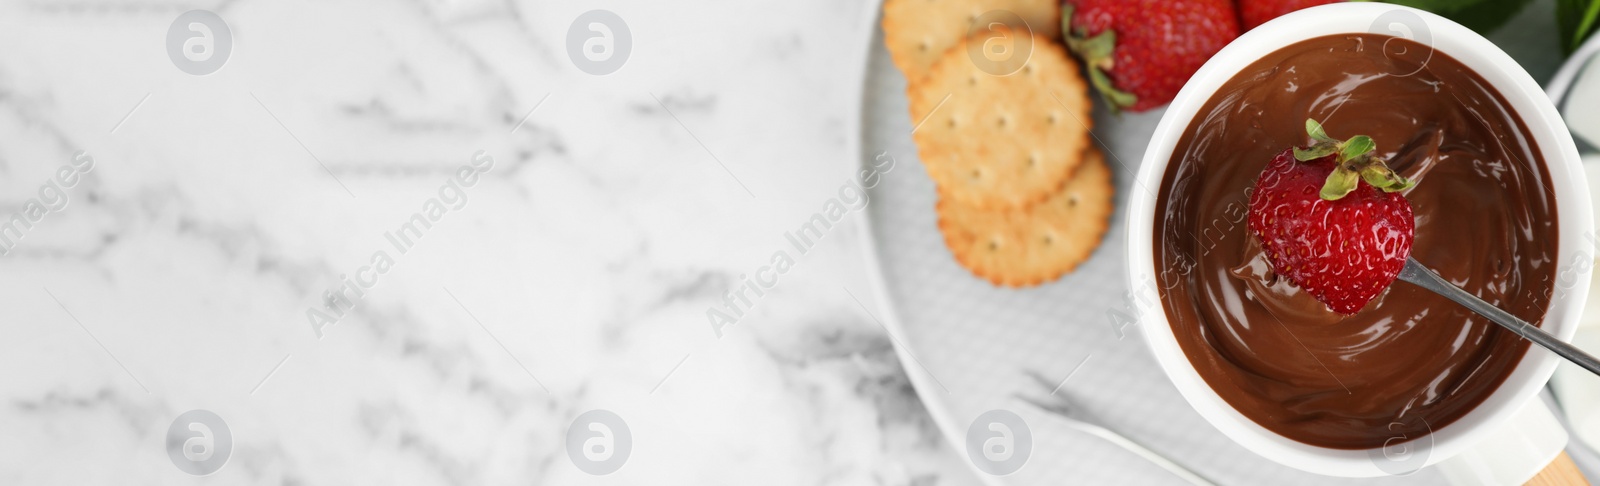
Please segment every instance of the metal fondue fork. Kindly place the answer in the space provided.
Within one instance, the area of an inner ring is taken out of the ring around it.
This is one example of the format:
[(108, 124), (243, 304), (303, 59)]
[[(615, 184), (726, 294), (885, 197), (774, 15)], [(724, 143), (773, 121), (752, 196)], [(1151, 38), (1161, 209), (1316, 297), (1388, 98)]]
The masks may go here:
[(1450, 283), (1413, 258), (1408, 257), (1398, 278), (1437, 293), (1493, 321), (1525, 339), (1544, 347), (1591, 372), (1600, 375), (1600, 360), (1565, 342), (1553, 335), (1512, 315), (1486, 302)]
[[(1134, 453), (1190, 483), (1199, 486), (1216, 486), (1213, 482), (1197, 473), (1117, 432), (1089, 420), (1077, 411), (1062, 398), (1036, 399), (1016, 393), (1013, 397), (1051, 414), (1061, 422), (1074, 429), (1100, 438)], [(1026, 373), (1044, 387), (1051, 388), (1052, 384), (1041, 375), (1033, 372)]]

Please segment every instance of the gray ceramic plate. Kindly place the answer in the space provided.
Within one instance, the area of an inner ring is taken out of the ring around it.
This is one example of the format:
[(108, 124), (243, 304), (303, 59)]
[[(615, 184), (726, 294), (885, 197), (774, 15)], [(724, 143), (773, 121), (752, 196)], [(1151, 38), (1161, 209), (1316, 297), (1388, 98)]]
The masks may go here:
[[(1222, 484), (1345, 484), (1351, 480), (1322, 477), (1284, 467), (1245, 450), (1214, 429), (1189, 407), (1153, 361), (1134, 325), (1118, 327), (1112, 313), (1130, 311), (1124, 270), (1126, 201), (1135, 172), (1160, 112), (1114, 116), (1097, 106), (1094, 134), (1107, 153), (1119, 191), (1110, 230), (1091, 260), (1057, 282), (1030, 289), (1000, 289), (974, 277), (952, 259), (936, 226), (934, 185), (915, 156), (903, 77), (892, 65), (875, 26), (866, 63), (859, 148), (864, 168), (885, 152), (898, 162), (871, 191), (871, 203), (864, 212), (870, 265), (878, 296), (874, 314), (891, 331), (909, 375), (936, 421), (962, 457), (968, 458), (969, 436), (975, 447), (991, 435), (983, 423), (971, 437), (967, 431), (981, 414), (996, 409), (1013, 411), (1024, 420), (1032, 441), (1028, 459), (1021, 469), (1004, 477), (976, 472), (991, 484), (1184, 484), (1175, 476), (1103, 440), (1070, 429), (1051, 416), (1019, 401), (1013, 395), (1050, 396), (1053, 386), (1041, 386), (1027, 373), (1035, 372), (1058, 386), (1053, 399), (1068, 400), (1087, 415)], [(1360, 484), (1441, 484), (1444, 478), (1429, 469), (1404, 478), (1385, 478)]]

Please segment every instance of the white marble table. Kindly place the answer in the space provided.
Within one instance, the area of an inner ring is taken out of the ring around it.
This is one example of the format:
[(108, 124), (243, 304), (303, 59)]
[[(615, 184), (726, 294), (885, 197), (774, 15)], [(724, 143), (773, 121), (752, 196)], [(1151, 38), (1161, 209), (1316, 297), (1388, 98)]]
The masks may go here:
[[(636, 0), (589, 5), (549, 1), (228, 1), (191, 4), (111, 0), (33, 1), (0, 4), (0, 226), (19, 213), (37, 223), (4, 236), (0, 269), (0, 484), (972, 484), (978, 480), (932, 425), (885, 336), (847, 289), (867, 290), (854, 221), (837, 226), (781, 274), (761, 273), (792, 229), (834, 194), (856, 157), (845, 149), (858, 79), (840, 60), (861, 51), (868, 6), (860, 1), (671, 3)], [(227, 22), (233, 44), (225, 66), (208, 76), (190, 75), (169, 58), (166, 35), (175, 18), (193, 8), (213, 11)], [(585, 73), (568, 57), (566, 35), (573, 18), (598, 7), (625, 20), (634, 43), (622, 68), (604, 77)], [(598, 408), (624, 417), (633, 443), (623, 468), (603, 477), (585, 473), (568, 457), (566, 435), (575, 417)], [(179, 414), (196, 408), (217, 413), (233, 436), (223, 469), (203, 478), (180, 470), (168, 452), (167, 431)], [(737, 321), (715, 332), (705, 314), (748, 278), (776, 278)], [(52, 180), (82, 152), (94, 163), (71, 188)], [(474, 183), (451, 182), (477, 153), (481, 174)], [(408, 244), (390, 239), (417, 216)], [(313, 308), (337, 320), (306, 317)]]
[[(975, 481), (928, 420), (885, 336), (840, 286), (865, 287), (853, 224), (842, 225), (796, 262), (751, 312), (716, 337), (705, 311), (787, 244), (781, 235), (835, 191), (853, 157), (844, 150), (853, 78), (837, 61), (840, 52), (863, 50), (862, 2), (612, 2), (599, 6), (549, 1), (283, 2), (255, 0), (190, 4), (109, 1), (11, 2), (0, 7), (0, 214), (9, 219), (80, 150), (95, 164), (0, 261), (0, 484), (961, 484)], [(194, 477), (176, 468), (166, 449), (166, 431), (180, 412), (208, 409), (224, 419), (234, 438), (230, 461), (212, 477)], [(565, 49), (568, 24), (590, 8), (605, 8), (624, 18), (635, 41), (626, 63), (614, 74), (594, 77), (576, 68)], [(213, 10), (229, 24), (234, 44), (224, 68), (205, 77), (182, 72), (168, 56), (164, 37), (176, 16), (192, 8)], [(606, 477), (584, 474), (567, 456), (564, 437), (572, 419), (593, 408), (624, 416), (634, 441), (625, 466)], [(317, 332), (306, 316), (344, 276), (372, 283), (350, 312)], [(444, 209), (402, 255), (387, 238), (436, 197)], [(476, 184), (442, 198), (439, 191), (480, 149), (495, 162)], [(384, 273), (364, 268), (380, 250), (393, 262)]]

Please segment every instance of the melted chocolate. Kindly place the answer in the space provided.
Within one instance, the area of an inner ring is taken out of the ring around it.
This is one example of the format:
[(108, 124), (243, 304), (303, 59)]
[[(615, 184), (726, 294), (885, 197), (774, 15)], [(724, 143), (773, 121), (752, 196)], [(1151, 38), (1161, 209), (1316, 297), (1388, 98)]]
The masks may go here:
[(1526, 127), (1499, 93), (1473, 71), (1443, 53), (1404, 39), (1368, 33), (1312, 38), (1269, 54), (1232, 77), (1200, 110), (1177, 145), (1162, 183), (1154, 229), (1156, 263), (1165, 311), (1182, 349), (1207, 383), (1233, 407), (1267, 429), (1305, 444), (1340, 449), (1376, 448), (1393, 438), (1414, 439), (1450, 424), (1478, 405), (1500, 385), (1527, 349), (1528, 343), (1456, 304), (1419, 287), (1399, 280), (1358, 314), (1342, 318), (1273, 273), (1246, 227), (1248, 193), (1268, 160), (1289, 146), (1309, 144), (1303, 120), (1317, 118), (1336, 139), (1369, 134), (1391, 166), (1418, 184), (1405, 194), (1417, 215), (1413, 257), (1453, 283), (1529, 322), (1541, 323), (1554, 280), (1557, 236), (1556, 209), (1547, 171)]

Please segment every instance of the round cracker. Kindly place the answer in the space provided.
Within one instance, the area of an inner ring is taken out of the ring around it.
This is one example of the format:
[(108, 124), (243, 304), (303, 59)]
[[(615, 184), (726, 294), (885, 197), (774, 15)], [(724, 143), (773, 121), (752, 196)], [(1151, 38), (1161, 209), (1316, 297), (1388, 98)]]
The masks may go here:
[[(942, 196), (978, 209), (1019, 209), (1029, 207), (1057, 192), (1078, 167), (1089, 144), (1089, 133), (1092, 123), (1087, 86), (1079, 73), (1079, 67), (1059, 44), (1035, 36), (1029, 57), (1011, 75), (994, 76), (992, 66), (981, 66), (971, 60), (964, 45), (950, 50), (921, 81), (908, 88), (912, 121), (916, 123), (913, 134), (922, 161)], [(983, 38), (968, 40), (981, 43)]]
[(999, 286), (1026, 287), (1054, 281), (1088, 259), (1100, 244), (1108, 228), (1113, 206), (1114, 188), (1110, 171), (1099, 151), (1090, 147), (1085, 155), (1083, 164), (1061, 190), (1034, 207), (1023, 210), (979, 210), (941, 199), (936, 207), (940, 229), (947, 245), (958, 262), (974, 274)]
[(887, 0), (883, 7), (882, 27), (884, 32), (884, 41), (894, 63), (909, 81), (922, 77), (941, 55), (967, 37), (975, 21), (987, 13), (998, 11), (1011, 12), (1036, 34), (1052, 39), (1058, 37), (1061, 25), (1061, 9), (1059, 0)]

